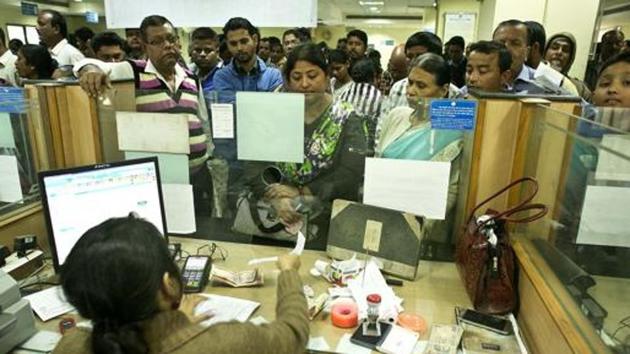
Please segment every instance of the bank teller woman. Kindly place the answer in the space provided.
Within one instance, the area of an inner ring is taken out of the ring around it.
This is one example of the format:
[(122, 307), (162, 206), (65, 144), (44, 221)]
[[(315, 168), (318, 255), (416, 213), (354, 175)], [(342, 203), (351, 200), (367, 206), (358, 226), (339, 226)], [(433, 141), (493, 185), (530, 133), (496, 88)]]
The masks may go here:
[(455, 130), (442, 130), (432, 129), (428, 113), (429, 99), (442, 98), (447, 98), (449, 93), (450, 69), (446, 61), (441, 57), (432, 53), (427, 53), (414, 58), (409, 66), (407, 93), (408, 106), (394, 108), (383, 120), (379, 130), (375, 152), (376, 157), (395, 159), (451, 162), (451, 170), (449, 190), (447, 204), (447, 214), (445, 222), (430, 220), (425, 220), (423, 227), (425, 232), (423, 250), (424, 257), (433, 258), (442, 247), (449, 247), (446, 239), (451, 233), (453, 215), (457, 198), (459, 175), (459, 159), (462, 149), (462, 134)]
[(357, 200), (362, 179), (367, 145), (366, 131), (363, 123), (350, 104), (333, 98), (329, 90), (329, 76), (327, 62), (320, 49), (314, 44), (308, 43), (296, 47), (290, 53), (284, 66), (285, 90), (305, 94), (304, 139), (304, 163), (278, 163), (274, 164), (280, 171), (282, 178), (280, 182), (266, 185), (257, 173), (248, 178), (250, 189), (258, 196), (270, 202), (284, 225), (290, 228), (300, 222), (303, 216), (297, 209), (295, 199), (314, 200), (323, 210), (316, 218), (310, 221), (311, 225), (316, 225), (316, 233), (307, 235), (307, 247), (313, 249), (325, 249), (331, 205), (334, 199)]
[(63, 289), (69, 302), (76, 308), (81, 316), (92, 321), (93, 331), (80, 328), (72, 329), (63, 336), (53, 353), (94, 353), (98, 354), (165, 353), (296, 353), (304, 350), (309, 334), (306, 304), (297, 270), (299, 266), (299, 257), (281, 255), (277, 265), (281, 271), (278, 277), (276, 320), (270, 324), (258, 326), (250, 323), (231, 322), (205, 327), (195, 324), (208, 317), (194, 317), (193, 310), (202, 297), (182, 297), (182, 284), (177, 265), (170, 259), (166, 243), (156, 228), (147, 221), (130, 216), (125, 218), (110, 219), (88, 230), (75, 245), (62, 267), (60, 277)]

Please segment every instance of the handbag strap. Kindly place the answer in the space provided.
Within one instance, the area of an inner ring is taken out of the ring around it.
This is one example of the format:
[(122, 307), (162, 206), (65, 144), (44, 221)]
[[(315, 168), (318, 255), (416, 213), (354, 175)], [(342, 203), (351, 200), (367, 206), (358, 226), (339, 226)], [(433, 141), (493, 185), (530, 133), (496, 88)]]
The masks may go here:
[[(491, 221), (501, 219), (506, 222), (519, 223), (527, 223), (532, 222), (539, 219), (543, 217), (547, 214), (548, 210), (547, 206), (543, 204), (539, 203), (530, 204), (510, 209), (510, 210), (494, 215), (483, 222), (477, 225), (475, 233), (482, 227)], [(514, 214), (532, 210), (538, 210), (538, 213), (526, 217), (518, 218), (509, 218)]]
[(533, 186), (533, 190), (531, 194), (527, 197), (523, 199), (520, 203), (515, 206), (492, 217), (490, 220), (492, 220), (510, 213), (515, 212), (519, 209), (523, 207), (528, 203), (534, 198), (538, 191), (538, 183), (534, 178), (530, 177), (523, 177), (512, 182), (494, 194), (483, 201), (475, 207), (472, 211), (468, 220), (468, 224), (474, 218), (477, 211), (483, 206), (507, 191), (516, 186), (526, 182), (531, 182)]
[(276, 233), (284, 230), (285, 226), (279, 222), (269, 227), (265, 226), (260, 218), (260, 215), (258, 210), (257, 203), (255, 198), (248, 198), (250, 213), (252, 220), (259, 230), (264, 233)]

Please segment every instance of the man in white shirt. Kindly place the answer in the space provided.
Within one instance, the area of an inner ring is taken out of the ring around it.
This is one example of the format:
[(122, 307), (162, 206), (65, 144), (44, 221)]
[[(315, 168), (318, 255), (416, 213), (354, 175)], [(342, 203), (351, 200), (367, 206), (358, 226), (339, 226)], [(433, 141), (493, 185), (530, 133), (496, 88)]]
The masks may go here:
[(4, 32), (0, 27), (0, 86), (16, 86), (16, 73), (15, 62), (17, 58), (6, 46), (6, 40)]
[(52, 57), (56, 60), (60, 68), (67, 66), (71, 66), (83, 59), (84, 55), (76, 48), (69, 44), (66, 39), (67, 33), (67, 25), (64, 17), (59, 12), (52, 10), (43, 10), (38, 14), (37, 23), (37, 30), (41, 42), (46, 45), (50, 52)]

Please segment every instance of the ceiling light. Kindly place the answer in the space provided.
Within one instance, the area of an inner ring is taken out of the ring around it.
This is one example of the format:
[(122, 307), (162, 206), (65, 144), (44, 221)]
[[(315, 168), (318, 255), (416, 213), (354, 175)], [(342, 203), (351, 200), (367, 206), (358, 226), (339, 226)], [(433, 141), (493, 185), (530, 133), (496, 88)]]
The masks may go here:
[(373, 6), (368, 8), (370, 9), (369, 10), (373, 12), (377, 12), (379, 11), (379, 7)]
[(384, 1), (359, 1), (359, 5), (364, 6), (382, 6), (384, 5)]

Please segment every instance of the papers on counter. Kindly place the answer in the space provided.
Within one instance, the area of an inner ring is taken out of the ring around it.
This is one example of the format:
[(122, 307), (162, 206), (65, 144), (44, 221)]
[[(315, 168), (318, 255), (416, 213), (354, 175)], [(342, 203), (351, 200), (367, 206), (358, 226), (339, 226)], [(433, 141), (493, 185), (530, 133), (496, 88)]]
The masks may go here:
[(366, 158), (365, 169), (364, 204), (396, 210), (433, 219), (443, 220), (445, 217), (451, 164), (447, 162), (405, 160), (378, 158)]
[(331, 350), (329, 345), (323, 336), (318, 336), (320, 337), (310, 337), (307, 345), (307, 349), (312, 350), (323, 351), (327, 351)]
[(198, 315), (205, 313), (212, 313), (213, 317), (201, 323), (204, 326), (210, 326), (217, 323), (233, 321), (245, 322), (260, 305), (260, 303), (248, 300), (241, 299), (233, 297), (210, 294), (200, 294), (208, 298), (208, 300), (201, 302), (195, 309), (195, 313)]
[(62, 337), (62, 335), (58, 333), (50, 331), (43, 330), (39, 331), (25, 342), (20, 344), (19, 348), (24, 350), (47, 353), (48, 352), (52, 352)]
[(369, 294), (379, 294), (381, 297), (381, 303), (379, 307), (379, 320), (397, 319), (398, 313), (403, 310), (402, 305), (403, 299), (397, 297), (391, 287), (388, 286), (377, 265), (371, 260), (367, 262), (364, 270), (357, 275), (356, 278), (347, 280), (347, 284), (358, 307), (359, 313), (359, 319), (363, 319), (367, 317), (367, 301), (366, 299)]
[(392, 325), (391, 329), (381, 344), (377, 346), (377, 351), (388, 354), (412, 354), (413, 352), (419, 337), (419, 333), (406, 329), (397, 325)]
[(55, 286), (24, 297), (24, 299), (28, 300), (33, 310), (44, 322), (55, 317), (59, 316), (74, 310), (74, 309), (66, 300), (61, 286)]

